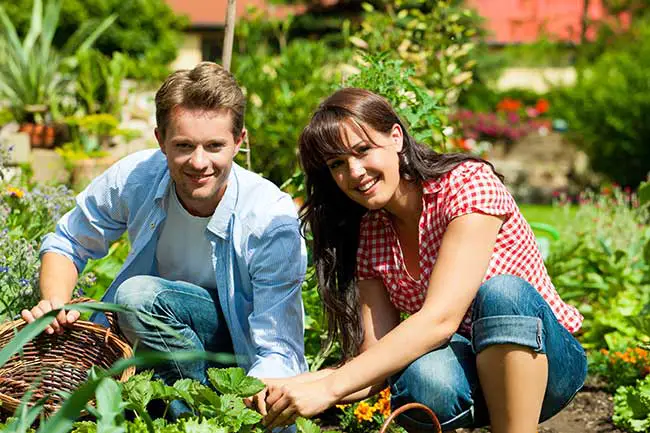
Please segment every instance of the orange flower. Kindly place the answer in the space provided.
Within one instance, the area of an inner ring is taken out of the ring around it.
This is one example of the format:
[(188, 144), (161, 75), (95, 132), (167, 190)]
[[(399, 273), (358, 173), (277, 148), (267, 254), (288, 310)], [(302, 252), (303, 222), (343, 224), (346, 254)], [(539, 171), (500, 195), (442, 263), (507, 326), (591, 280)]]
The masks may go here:
[(544, 99), (540, 99), (536, 102), (535, 109), (539, 114), (543, 114), (549, 111), (550, 105), (548, 101)]
[(373, 406), (374, 410), (380, 413), (385, 417), (386, 417), (390, 416), (391, 410), (390, 403), (390, 399), (380, 398)]
[(515, 112), (519, 110), (522, 106), (522, 105), (521, 101), (510, 98), (504, 98), (504, 99), (500, 101), (497, 105), (497, 110), (500, 111), (511, 112)]
[(391, 396), (389, 387), (388, 387), (379, 392), (380, 398), (381, 399), (383, 399), (390, 400), (390, 396)]
[(25, 193), (24, 191), (18, 188), (12, 187), (8, 187), (6, 191), (11, 196), (19, 198), (19, 199), (23, 197)]
[(365, 401), (361, 401), (354, 410), (354, 414), (359, 421), (371, 421), (375, 410), (374, 408), (370, 406)]

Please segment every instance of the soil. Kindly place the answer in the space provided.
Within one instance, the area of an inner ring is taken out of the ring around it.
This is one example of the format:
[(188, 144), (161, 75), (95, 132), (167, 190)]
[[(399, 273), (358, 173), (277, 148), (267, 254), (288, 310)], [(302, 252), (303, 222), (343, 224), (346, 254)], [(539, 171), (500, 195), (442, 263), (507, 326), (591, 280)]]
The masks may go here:
[[(606, 392), (599, 387), (587, 386), (580, 391), (566, 408), (552, 418), (540, 424), (538, 432), (541, 433), (626, 433), (615, 427), (611, 418), (613, 411), (613, 399), (612, 395)], [(490, 431), (489, 429), (458, 429), (455, 433), (486, 433)]]

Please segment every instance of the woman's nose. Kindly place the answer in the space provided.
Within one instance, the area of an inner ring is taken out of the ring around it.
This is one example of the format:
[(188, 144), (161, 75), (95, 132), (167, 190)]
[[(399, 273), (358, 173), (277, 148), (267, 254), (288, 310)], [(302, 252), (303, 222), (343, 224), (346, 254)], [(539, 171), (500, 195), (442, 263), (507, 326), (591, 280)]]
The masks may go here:
[(362, 177), (366, 172), (365, 168), (361, 162), (357, 160), (350, 160), (349, 163), (349, 172), (351, 177), (356, 178)]

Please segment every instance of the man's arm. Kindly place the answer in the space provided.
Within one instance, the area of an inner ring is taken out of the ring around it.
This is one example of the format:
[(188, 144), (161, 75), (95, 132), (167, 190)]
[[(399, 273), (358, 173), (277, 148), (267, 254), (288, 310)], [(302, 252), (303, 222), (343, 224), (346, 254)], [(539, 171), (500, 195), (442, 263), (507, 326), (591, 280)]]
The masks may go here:
[[(68, 258), (62, 255), (51, 252), (46, 252), (41, 259), (41, 264), (39, 280), (39, 284), (41, 295), (41, 301), (30, 310), (25, 309), (21, 313), (22, 318), (29, 323), (37, 319), (53, 309), (60, 308), (71, 300), (73, 291), (78, 279), (78, 272), (73, 262)], [(51, 324), (45, 331), (50, 334), (63, 332), (63, 326), (73, 323), (79, 318), (79, 311), (73, 311), (66, 312), (62, 310)]]
[(279, 204), (287, 207), (287, 211), (275, 218), (263, 233), (249, 240), (249, 249), (252, 253), (249, 265), (253, 295), (253, 310), (248, 318), (252, 340), (257, 356), (249, 371), (249, 375), (261, 378), (273, 378), (294, 376), (305, 371), (307, 366), (304, 356), (304, 315), (301, 290), (306, 268), (306, 250), (299, 229), (298, 221), (291, 200), (286, 196), (287, 202)]
[[(39, 284), (42, 300), (30, 310), (23, 310), (20, 315), (29, 323), (53, 309), (60, 308), (71, 299), (79, 274), (84, 268), (88, 259), (103, 257), (108, 250), (109, 245), (123, 233), (126, 227), (126, 208), (121, 196), (120, 166), (114, 165), (90, 184), (77, 198), (75, 208), (62, 217), (57, 224), (55, 232), (46, 236), (41, 247), (41, 264)], [(76, 311), (61, 312), (47, 329), (46, 333), (63, 332), (63, 326), (71, 323), (78, 319), (80, 313)]]

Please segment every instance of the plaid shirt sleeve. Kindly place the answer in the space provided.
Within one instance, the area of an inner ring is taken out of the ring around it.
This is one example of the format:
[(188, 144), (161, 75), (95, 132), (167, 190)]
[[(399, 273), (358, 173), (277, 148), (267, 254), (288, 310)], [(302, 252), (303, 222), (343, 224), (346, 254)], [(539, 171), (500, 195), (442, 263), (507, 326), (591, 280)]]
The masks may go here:
[(451, 222), (454, 218), (471, 213), (480, 213), (490, 215), (511, 217), (516, 210), (516, 204), (513, 198), (505, 186), (488, 165), (479, 162), (463, 163), (455, 168), (450, 174), (449, 185), (443, 211), (447, 221)]

